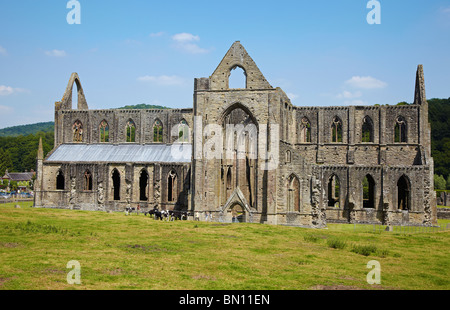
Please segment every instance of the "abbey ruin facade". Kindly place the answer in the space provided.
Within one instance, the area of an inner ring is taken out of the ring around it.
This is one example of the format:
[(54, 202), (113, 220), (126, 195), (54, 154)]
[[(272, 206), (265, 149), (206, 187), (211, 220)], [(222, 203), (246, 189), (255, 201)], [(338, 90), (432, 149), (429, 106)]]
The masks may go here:
[[(271, 86), (238, 40), (231, 47), (210, 77), (195, 79), (193, 108), (151, 110), (89, 109), (77, 73), (72, 75), (62, 100), (55, 104), (55, 147), (44, 159), (41, 146), (38, 153), (35, 206), (87, 210), (122, 211), (127, 207), (139, 207), (144, 211), (157, 207), (161, 210), (182, 210), (218, 221), (230, 221), (233, 217), (242, 222), (290, 225), (320, 228), (331, 222), (416, 225), (436, 225), (436, 200), (433, 188), (433, 163), (422, 65), (417, 68), (414, 103), (410, 105), (315, 107), (294, 106), (282, 89)], [(245, 72), (246, 84), (243, 88), (233, 89), (229, 87), (230, 72), (239, 67)], [(77, 110), (72, 108), (72, 92), (75, 83), (78, 94)]]

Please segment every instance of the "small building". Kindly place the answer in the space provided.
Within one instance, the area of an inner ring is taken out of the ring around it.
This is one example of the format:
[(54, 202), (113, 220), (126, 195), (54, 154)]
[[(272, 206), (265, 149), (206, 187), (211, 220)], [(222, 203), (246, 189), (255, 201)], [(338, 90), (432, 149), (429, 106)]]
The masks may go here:
[(29, 172), (9, 172), (6, 169), (5, 174), (2, 178), (2, 181), (7, 180), (8, 180), (8, 186), (10, 190), (11, 188), (11, 182), (17, 182), (18, 190), (21, 191), (27, 191), (32, 186), (33, 182), (33, 178), (36, 174), (36, 173), (33, 169)]

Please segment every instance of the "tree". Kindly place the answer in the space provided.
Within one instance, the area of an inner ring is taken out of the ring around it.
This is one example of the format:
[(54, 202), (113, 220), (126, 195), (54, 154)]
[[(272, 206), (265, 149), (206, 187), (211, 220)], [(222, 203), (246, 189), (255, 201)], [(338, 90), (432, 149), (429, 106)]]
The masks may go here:
[(450, 190), (450, 174), (447, 179), (446, 189), (449, 190)]
[(435, 190), (445, 190), (446, 188), (446, 182), (445, 178), (441, 175), (436, 175), (435, 173), (434, 178), (434, 186)]
[(3, 177), (7, 169), (10, 170), (13, 168), (13, 162), (12, 162), (10, 154), (8, 150), (4, 151), (1, 147), (0, 149), (0, 177)]

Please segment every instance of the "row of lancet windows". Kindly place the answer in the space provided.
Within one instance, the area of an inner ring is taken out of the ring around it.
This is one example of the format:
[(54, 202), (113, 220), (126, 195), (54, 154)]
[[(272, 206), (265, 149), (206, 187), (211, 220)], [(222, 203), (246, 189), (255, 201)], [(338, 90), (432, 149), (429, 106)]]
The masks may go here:
[[(394, 142), (397, 143), (407, 142), (406, 121), (403, 116), (399, 116), (396, 120), (394, 128)], [(365, 143), (368, 142), (374, 142), (374, 127), (372, 119), (368, 115), (363, 120), (361, 131), (361, 142)], [(341, 119), (337, 116), (333, 118), (331, 126), (331, 143), (343, 143), (343, 124)], [(304, 117), (300, 122), (299, 143), (311, 143), (311, 124), (308, 118)]]
[[(177, 201), (178, 191), (178, 180), (176, 172), (172, 170), (169, 173), (167, 179), (167, 202), (173, 202)], [(144, 169), (140, 172), (139, 183), (139, 193), (140, 201), (148, 201), (148, 192), (149, 176), (146, 170)], [(120, 186), (121, 180), (119, 171), (116, 169), (114, 169), (112, 175), (113, 194), (114, 200), (120, 200)], [(86, 170), (83, 176), (83, 184), (82, 191), (93, 191), (93, 177), (90, 171)], [(56, 190), (65, 190), (65, 180), (63, 172), (60, 170), (56, 178)]]
[[(300, 212), (300, 183), (298, 178), (294, 174), (288, 179), (287, 212)], [(407, 177), (404, 175), (397, 181), (397, 206), (399, 210), (411, 210), (410, 187), (410, 183)], [(375, 182), (372, 176), (369, 174), (364, 177), (362, 182), (363, 196), (363, 208), (375, 208)], [(328, 202), (328, 207), (335, 207), (339, 208), (341, 187), (339, 178), (334, 173), (329, 179), (327, 184)]]
[[(404, 175), (399, 178), (397, 185), (397, 206), (399, 210), (411, 210), (410, 191), (410, 183), (407, 177)], [(376, 184), (374, 179), (369, 173), (364, 178), (362, 182), (363, 198), (363, 208), (375, 208), (375, 188)], [(328, 207), (339, 207), (340, 199), (341, 188), (340, 181), (337, 175), (333, 174), (329, 179), (327, 184), (328, 188), (327, 192), (328, 194)]]
[[(108, 122), (106, 120), (102, 120), (99, 126), (99, 143), (106, 143), (110, 142), (110, 130)], [(178, 126), (178, 142), (189, 142), (189, 127), (186, 121), (183, 119)], [(153, 125), (153, 142), (158, 143), (163, 143), (163, 124), (158, 118)], [(83, 124), (78, 119), (73, 125), (72, 129), (73, 131), (73, 142), (83, 142)], [(130, 119), (126, 124), (126, 142), (136, 142), (136, 126), (134, 122)]]

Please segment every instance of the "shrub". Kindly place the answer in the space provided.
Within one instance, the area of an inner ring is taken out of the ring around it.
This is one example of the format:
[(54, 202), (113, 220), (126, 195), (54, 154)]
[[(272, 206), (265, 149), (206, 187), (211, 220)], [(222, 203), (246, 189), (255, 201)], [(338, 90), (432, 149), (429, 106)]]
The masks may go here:
[(304, 236), (304, 240), (310, 242), (315, 242), (319, 241), (320, 238), (317, 236), (315, 235), (307, 234), (305, 235)]
[(331, 248), (338, 249), (342, 249), (346, 247), (346, 242), (337, 238), (327, 239), (327, 245)]
[(373, 245), (354, 245), (351, 250), (352, 252), (366, 256), (368, 256), (377, 252), (377, 247)]

